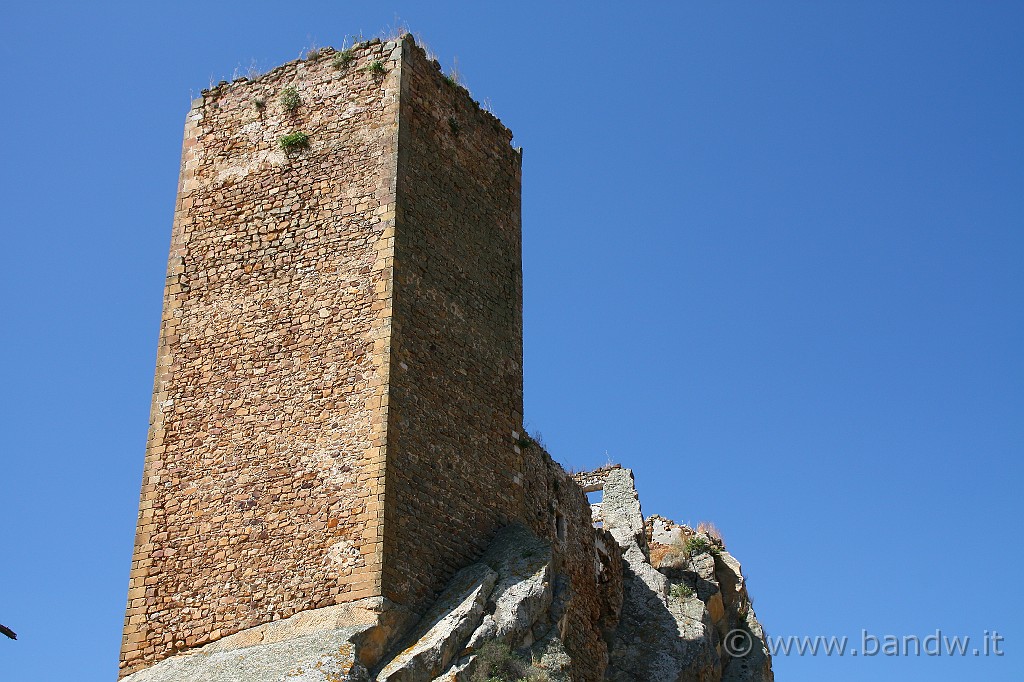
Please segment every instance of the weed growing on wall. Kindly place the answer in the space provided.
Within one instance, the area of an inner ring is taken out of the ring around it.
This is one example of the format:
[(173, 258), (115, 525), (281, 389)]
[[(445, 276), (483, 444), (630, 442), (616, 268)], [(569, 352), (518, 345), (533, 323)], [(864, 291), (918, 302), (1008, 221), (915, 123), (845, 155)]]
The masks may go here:
[(297, 109), (301, 103), (301, 99), (297, 91), (294, 87), (288, 87), (281, 92), (280, 101), (285, 110), (291, 112)]
[(336, 53), (332, 59), (332, 64), (334, 68), (339, 69), (347, 68), (355, 58), (351, 49), (347, 49)]
[(303, 132), (297, 131), (284, 136), (280, 138), (280, 146), (287, 151), (289, 150), (308, 147), (309, 141), (309, 136)]

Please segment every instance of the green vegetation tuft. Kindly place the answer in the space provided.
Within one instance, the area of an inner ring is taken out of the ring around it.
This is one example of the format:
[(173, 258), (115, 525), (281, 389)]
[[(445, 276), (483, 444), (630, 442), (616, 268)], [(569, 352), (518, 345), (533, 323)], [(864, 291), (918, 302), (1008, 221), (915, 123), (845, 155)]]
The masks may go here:
[(280, 100), (283, 107), (290, 112), (295, 110), (301, 105), (301, 99), (297, 91), (294, 87), (287, 87), (281, 93)]
[(476, 653), (476, 664), (469, 682), (548, 682), (549, 678), (546, 672), (535, 667), (513, 653), (509, 645), (493, 641), (483, 645)]
[(722, 549), (710, 541), (704, 535), (698, 534), (694, 534), (687, 539), (685, 545), (685, 551), (690, 556), (702, 553), (709, 553), (713, 555), (719, 555)]
[(676, 598), (683, 599), (692, 597), (696, 595), (696, 593), (694, 589), (688, 585), (680, 583), (678, 584), (673, 584), (670, 589), (670, 595)]
[(347, 49), (336, 53), (332, 60), (333, 67), (337, 69), (342, 69), (346, 68), (354, 61), (355, 57), (351, 49)]
[(281, 137), (279, 141), (282, 148), (286, 150), (308, 147), (309, 141), (309, 136), (305, 132), (297, 131)]

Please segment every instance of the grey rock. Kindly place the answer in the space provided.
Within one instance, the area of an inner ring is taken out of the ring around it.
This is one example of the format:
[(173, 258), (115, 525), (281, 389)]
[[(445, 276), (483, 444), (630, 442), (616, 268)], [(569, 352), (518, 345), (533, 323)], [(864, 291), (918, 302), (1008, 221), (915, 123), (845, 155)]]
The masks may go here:
[(432, 682), (458, 682), (466, 679), (471, 672), (471, 667), (475, 657), (471, 655), (459, 659), (454, 663), (442, 674), (432, 680)]
[(372, 657), (375, 643), (387, 640), (401, 625), (405, 614), (380, 600), (363, 600), (354, 603), (302, 612), (288, 619), (267, 624), (235, 634), (189, 652), (171, 657), (123, 678), (122, 682), (340, 682), (364, 682), (370, 679), (364, 663), (367, 656)]
[[(609, 646), (609, 662), (606, 678), (618, 682), (645, 682), (655, 680), (668, 682), (711, 681), (719, 679), (721, 668), (716, 648), (717, 636), (704, 602), (697, 598), (676, 599), (668, 597), (668, 579), (650, 564), (642, 514), (631, 472), (627, 468), (611, 471), (606, 479), (602, 506), (604, 525), (623, 549), (623, 599), (621, 615)], [(713, 558), (707, 566), (702, 565), (699, 570), (713, 578)]]
[(745, 586), (745, 580), (741, 571), (741, 564), (728, 551), (722, 551), (717, 558), (715, 564), (715, 575), (722, 592), (725, 608), (734, 609), (744, 601), (748, 599)]
[[(715, 576), (720, 587), (723, 602), (727, 615), (732, 614), (733, 623), (727, 627), (731, 630), (735, 628), (741, 631), (741, 637), (745, 637), (750, 651), (741, 657), (729, 657), (729, 647), (725, 647), (725, 654), (723, 658), (723, 682), (772, 682), (774, 678), (764, 633), (750, 602), (740, 564), (730, 553), (723, 551), (715, 558)], [(722, 634), (723, 641), (729, 634)]]
[(625, 548), (634, 544), (647, 556), (647, 546), (645, 526), (639, 499), (630, 469), (621, 468), (610, 471), (605, 478), (602, 505), (604, 528), (610, 531), (619, 545)]
[(710, 552), (700, 552), (693, 554), (690, 558), (690, 566), (699, 579), (705, 580), (711, 582), (716, 582), (715, 571), (715, 558)]
[(537, 620), (551, 606), (553, 593), (550, 579), (552, 558), (551, 548), (522, 525), (516, 524), (499, 531), (481, 561), (497, 572), (498, 578), (487, 605), (488, 613), (470, 639), (467, 648), (474, 651), (487, 641), (494, 640), (517, 647)]
[(428, 682), (442, 673), (460, 652), (461, 645), (479, 625), (484, 613), (484, 606), (499, 575), (485, 564), (477, 563), (462, 570), (453, 577), (444, 591), (406, 640), (407, 644), (378, 674), (376, 678), (379, 682)]
[(365, 668), (354, 660), (352, 638), (362, 630), (353, 626), (281, 642), (238, 650), (191, 654), (172, 657), (123, 679), (132, 682), (180, 682), (187, 680), (210, 682), (330, 682), (362, 682), (369, 679)]
[(752, 612), (749, 612), (745, 636), (750, 638), (746, 642), (745, 647), (749, 647), (749, 652), (741, 657), (734, 657), (725, 661), (722, 676), (722, 682), (774, 682), (774, 676), (771, 666), (771, 659), (767, 648), (764, 642), (764, 635)]
[(665, 520), (660, 517), (654, 516), (652, 524), (652, 541), (664, 545), (682, 545), (685, 541), (681, 526), (670, 525)]
[(530, 658), (534, 663), (534, 667), (544, 671), (551, 682), (571, 682), (571, 660), (561, 640), (557, 635), (557, 631), (553, 627), (546, 636), (532, 645), (529, 651)]

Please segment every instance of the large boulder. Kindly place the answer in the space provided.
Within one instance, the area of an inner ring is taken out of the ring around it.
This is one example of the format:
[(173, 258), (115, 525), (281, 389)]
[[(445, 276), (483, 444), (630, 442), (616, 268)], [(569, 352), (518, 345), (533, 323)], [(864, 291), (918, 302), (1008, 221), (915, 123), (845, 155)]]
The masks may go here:
[(456, 575), (408, 638), (406, 647), (377, 674), (377, 682), (428, 682), (443, 672), (455, 658), (462, 648), (463, 643), (479, 625), (483, 617), (485, 604), (498, 578), (498, 574), (484, 563), (478, 563), (465, 568)]
[(523, 670), (529, 669), (532, 658), (546, 661), (551, 667), (553, 682), (566, 678), (559, 671), (568, 665), (568, 657), (557, 638), (555, 623), (559, 618), (553, 585), (566, 583), (564, 579), (553, 575), (551, 547), (522, 525), (512, 524), (497, 534), (480, 560), (456, 575), (427, 615), (398, 648), (398, 652), (374, 678), (380, 682), (454, 682), (469, 680), (481, 666), (491, 665), (496, 651), (508, 666)]
[(487, 614), (469, 640), (468, 648), (474, 650), (491, 640), (518, 647), (530, 632), (533, 625), (550, 606), (552, 601), (552, 555), (550, 547), (522, 525), (516, 524), (504, 529), (495, 537), (481, 561), (497, 572), (498, 578), (487, 604)]

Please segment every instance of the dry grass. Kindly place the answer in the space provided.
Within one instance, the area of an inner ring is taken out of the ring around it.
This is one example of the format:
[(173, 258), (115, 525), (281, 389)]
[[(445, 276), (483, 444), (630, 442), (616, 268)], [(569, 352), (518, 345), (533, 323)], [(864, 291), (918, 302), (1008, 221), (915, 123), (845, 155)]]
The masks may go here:
[(316, 60), (322, 54), (322, 49), (317, 40), (310, 35), (307, 36), (308, 45), (301, 50), (298, 58), (310, 61)]
[(450, 84), (465, 87), (463, 81), (462, 75), (459, 69), (457, 56), (453, 60), (453, 64), (451, 68), (445, 76), (446, 80), (448, 80)]
[(516, 655), (507, 644), (491, 641), (483, 645), (477, 652), (476, 666), (470, 679), (474, 682), (548, 682), (549, 678), (545, 671), (540, 670)]
[(705, 534), (711, 539), (719, 545), (724, 546), (724, 540), (721, 532), (717, 526), (713, 522), (705, 521), (700, 521), (697, 526), (697, 532)]

